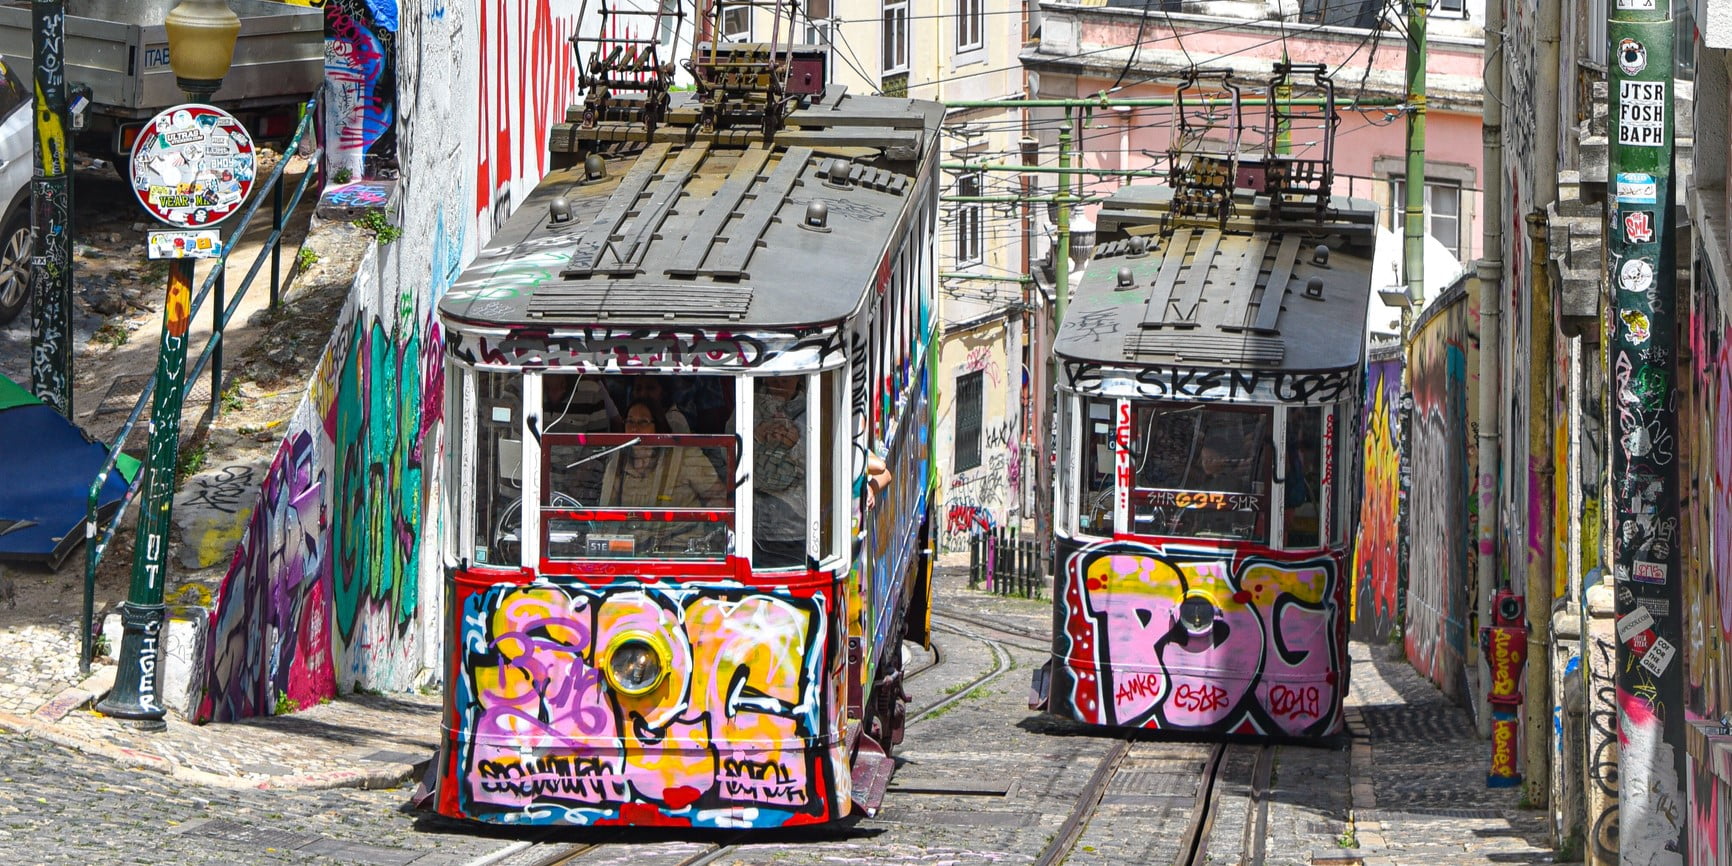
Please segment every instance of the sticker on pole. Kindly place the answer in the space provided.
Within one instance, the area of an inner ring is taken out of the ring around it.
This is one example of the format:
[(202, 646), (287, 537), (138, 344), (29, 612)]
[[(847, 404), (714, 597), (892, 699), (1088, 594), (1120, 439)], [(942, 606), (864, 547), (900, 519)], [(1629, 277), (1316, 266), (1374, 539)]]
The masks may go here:
[(1667, 84), (1662, 81), (1621, 80), (1619, 84), (1618, 105), (1618, 144), (1645, 147), (1663, 147), (1666, 141)]
[(1646, 204), (1657, 203), (1658, 190), (1656, 177), (1648, 173), (1633, 172), (1629, 173), (1617, 173), (1615, 181), (1615, 195), (1617, 203)]
[(1616, 9), (1623, 10), (1655, 11), (1655, 0), (1616, 0)]
[(249, 194), (255, 178), (256, 160), (253, 143), (244, 126), (228, 112), (203, 104), (183, 104), (158, 113), (139, 133), (130, 158), (130, 175), (135, 195), (146, 210), (161, 221), (177, 228), (199, 228), (218, 224), (239, 208)]
[(1647, 52), (1645, 46), (1637, 40), (1629, 38), (1620, 39), (1618, 50), (1618, 66), (1627, 75), (1635, 76), (1647, 67)]
[(1657, 637), (1649, 651), (1643, 655), (1640, 662), (1641, 666), (1657, 677), (1663, 676), (1676, 652), (1675, 648), (1663, 637)]
[(223, 247), (219, 229), (199, 229), (195, 230), (151, 230), (147, 236), (147, 257), (151, 260), (194, 258), (216, 259), (221, 257)]

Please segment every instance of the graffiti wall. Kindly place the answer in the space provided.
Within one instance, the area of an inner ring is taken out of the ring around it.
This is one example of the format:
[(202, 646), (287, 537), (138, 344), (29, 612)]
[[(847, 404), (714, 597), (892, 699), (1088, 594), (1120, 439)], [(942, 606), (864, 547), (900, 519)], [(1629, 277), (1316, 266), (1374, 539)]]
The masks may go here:
[[(455, 280), (473, 243), (473, 154), (474, 58), (480, 55), (476, 21), (460, 5), (432, 4), (411, 17), (396, 19), (393, 4), (368, 3), (373, 24), (386, 19), (406, 43), (429, 47), (397, 63), (388, 104), (419, 121), (397, 130), (395, 146), (404, 169), (399, 211), (389, 216), (404, 229), (401, 239), (369, 252), (321, 360), (307, 383), (307, 396), (289, 425), (213, 605), (197, 717), (200, 721), (233, 719), (272, 712), (286, 702), (301, 707), (350, 689), (406, 690), (437, 676), (440, 598), (436, 551), (423, 540), (435, 537), (441, 436), (443, 338), (433, 316), (437, 301)], [(564, 103), (539, 105), (538, 116), (559, 116)], [(513, 58), (524, 52), (510, 41), (493, 47)]]
[(1388, 641), (1399, 623), (1401, 582), (1402, 542), (1400, 534), (1401, 482), (1400, 431), (1403, 359), (1398, 349), (1386, 355), (1374, 354), (1367, 372), (1366, 402), (1363, 412), (1363, 494), (1358, 535), (1354, 551), (1351, 590), (1352, 635), (1354, 639), (1382, 644)]
[(1468, 637), (1478, 631), (1472, 613), (1475, 521), (1469, 506), (1477, 473), (1469, 452), (1473, 431), (1468, 414), (1478, 380), (1469, 375), (1477, 337), (1470, 329), (1470, 305), (1465, 283), (1458, 283), (1439, 297), (1413, 328), (1408, 359), (1412, 403), (1410, 424), (1411, 474), (1407, 536), (1410, 542), (1403, 635), (1409, 661), (1452, 698), (1459, 701), (1473, 693), (1467, 686)]
[(1020, 404), (1024, 386), (1019, 355), (1011, 350), (1005, 321), (994, 321), (973, 330), (947, 336), (939, 351), (938, 466), (943, 494), (940, 545), (950, 551), (968, 550), (969, 536), (1015, 522), (1020, 514), (1018, 492), (1023, 488), (1023, 437), (1020, 413), (1009, 409)]
[(1053, 711), (1095, 724), (1304, 736), (1333, 734), (1341, 731), (1347, 622), (1341, 560), (1329, 556), (1290, 560), (1246, 554), (1211, 557), (1189, 551), (1178, 553), (1134, 542), (1108, 542), (1062, 552), (1063, 572), (1059, 579), (1067, 613), (1054, 647), (1064, 664), (1054, 664)]
[(474, 115), (473, 159), (461, 168), (473, 178), (472, 214), (478, 230), (472, 239), (471, 252), (480, 249), (548, 170), (547, 138), (553, 124), (564, 120), (564, 107), (582, 98), (577, 88), (577, 57), (568, 39), (577, 31), (581, 0), (480, 0), (473, 5), (477, 53), (463, 83), (476, 87), (468, 110)]
[[(441, 796), (457, 799), (464, 814), (499, 822), (591, 824), (626, 819), (659, 821), (661, 812), (699, 826), (775, 826), (823, 816), (846, 800), (850, 780), (836, 730), (837, 708), (822, 687), (823, 664), (832, 654), (826, 616), (832, 615), (831, 594), (636, 588), (598, 589), (543, 581), (527, 585), (498, 585), (460, 594), (459, 648), (466, 660), (454, 696), (461, 740), (445, 753), (458, 767), (464, 783), (442, 789)], [(668, 661), (664, 684), (638, 698), (602, 683), (606, 674), (591, 666), (592, 648), (610, 646), (624, 636), (664, 648)]]

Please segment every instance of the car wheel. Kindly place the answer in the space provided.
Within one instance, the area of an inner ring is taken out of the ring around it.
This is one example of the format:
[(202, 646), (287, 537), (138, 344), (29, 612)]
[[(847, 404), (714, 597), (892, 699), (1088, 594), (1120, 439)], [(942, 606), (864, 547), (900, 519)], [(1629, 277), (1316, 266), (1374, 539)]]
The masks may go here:
[(33, 238), (27, 209), (22, 208), (0, 230), (0, 327), (8, 324), (27, 307), (30, 299), (30, 271), (33, 248)]

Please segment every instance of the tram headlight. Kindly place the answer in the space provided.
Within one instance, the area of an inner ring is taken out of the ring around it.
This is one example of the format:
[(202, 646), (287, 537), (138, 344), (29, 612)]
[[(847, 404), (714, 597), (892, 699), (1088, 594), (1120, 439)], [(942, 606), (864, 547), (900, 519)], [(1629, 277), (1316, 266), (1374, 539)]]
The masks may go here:
[(640, 631), (628, 631), (616, 635), (607, 645), (601, 667), (611, 687), (622, 693), (630, 695), (643, 695), (655, 689), (667, 676), (671, 661), (671, 653), (664, 641), (651, 633)]
[(1192, 594), (1182, 601), (1179, 608), (1179, 617), (1181, 621), (1190, 632), (1199, 634), (1208, 631), (1214, 624), (1216, 609), (1214, 604), (1208, 598)]

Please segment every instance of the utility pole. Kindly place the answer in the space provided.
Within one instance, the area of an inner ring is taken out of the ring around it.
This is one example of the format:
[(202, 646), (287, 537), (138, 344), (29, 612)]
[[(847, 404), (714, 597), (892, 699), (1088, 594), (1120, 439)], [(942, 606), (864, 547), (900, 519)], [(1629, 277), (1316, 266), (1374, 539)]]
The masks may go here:
[(1406, 81), (1407, 87), (1404, 246), (1404, 272), (1409, 298), (1414, 308), (1423, 308), (1425, 296), (1424, 279), (1424, 239), (1426, 87), (1427, 50), (1426, 35), (1428, 8), (1426, 0), (1411, 0), (1407, 24), (1409, 32), (1406, 61)]
[(72, 415), (72, 345), (71, 322), (72, 290), (72, 193), (69, 132), (68, 90), (62, 55), (65, 17), (63, 0), (34, 0), (32, 6), (34, 109), (34, 169), (31, 188), (34, 253), (31, 263), (31, 283), (33, 296), (31, 369), (32, 393), (69, 419)]
[(1679, 485), (1673, 444), (1678, 438), (1674, 401), (1677, 315), (1676, 252), (1672, 179), (1674, 156), (1673, 20), (1670, 0), (1616, 0), (1608, 6), (1609, 82), (1613, 131), (1609, 148), (1610, 222), (1606, 234), (1614, 312), (1609, 395), (1615, 425), (1612, 440), (1612, 549), (1617, 645), (1616, 688), (1619, 707), (1619, 846), (1624, 861), (1681, 865), (1685, 839), (1683, 661), (1680, 655), (1684, 601), (1678, 544)]

